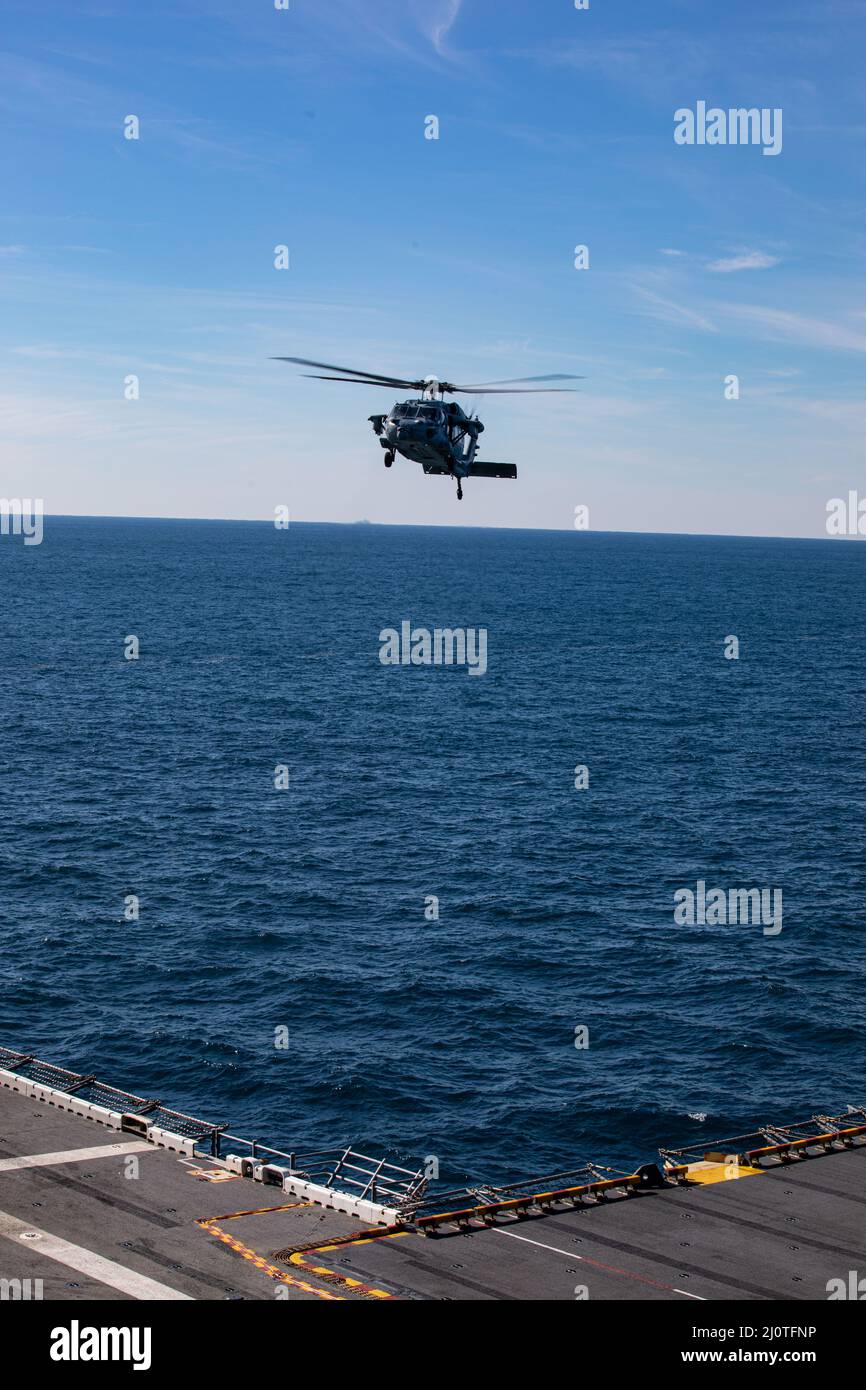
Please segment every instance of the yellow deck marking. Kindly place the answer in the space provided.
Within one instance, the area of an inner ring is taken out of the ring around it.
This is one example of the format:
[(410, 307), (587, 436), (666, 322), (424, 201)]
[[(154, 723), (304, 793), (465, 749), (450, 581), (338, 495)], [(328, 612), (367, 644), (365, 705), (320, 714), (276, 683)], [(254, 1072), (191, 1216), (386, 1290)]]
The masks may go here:
[[(214, 1217), (198, 1219), (196, 1224), (222, 1241), (270, 1277), (331, 1301), (346, 1301), (338, 1294), (319, 1289), (282, 1271), (223, 1230), (216, 1223), (229, 1221), (240, 1218), (313, 1206), (310, 1202), (299, 1201), (277, 1206), (249, 1209)], [(339, 1250), (351, 1245), (371, 1243), (378, 1240), (395, 1238), (415, 1233), (409, 1231), (376, 1233), (376, 1228), (369, 1228), (363, 1234), (323, 1244), (305, 1251), (296, 1252), (289, 1257), (291, 1264), (315, 1276), (376, 1299), (389, 1300), (398, 1297), (388, 1291), (370, 1286), (360, 1280), (329, 1268), (311, 1263), (308, 1256)]]
[(338, 1281), (348, 1288), (364, 1293), (368, 1297), (386, 1300), (399, 1300), (398, 1296), (386, 1290), (368, 1285), (359, 1280), (327, 1267), (311, 1264), (308, 1257), (324, 1253), (341, 1250), (356, 1245), (371, 1243), (382, 1240), (399, 1238), (416, 1233), (408, 1231), (377, 1234), (366, 1234), (344, 1240), (322, 1245), (309, 1250), (293, 1254), (289, 1257), (292, 1264), (320, 1277)]
[(294, 1287), (328, 1301), (343, 1301), (340, 1296), (314, 1286), (302, 1280), (296, 1279), (271, 1264), (253, 1250), (231, 1236), (212, 1222), (199, 1221), (198, 1223), (210, 1234), (215, 1236), (273, 1280)]
[(310, 1202), (296, 1201), (291, 1203), (268, 1207), (243, 1210), (204, 1219), (214, 1221), (226, 1221), (243, 1217), (295, 1209), (312, 1205)]
[(289, 1210), (310, 1204), (301, 1202), (296, 1202), (281, 1206), (240, 1211), (222, 1216), (197, 1219), (196, 1224), (209, 1234), (213, 1235), (266, 1275), (275, 1281), (294, 1287), (328, 1301), (345, 1301), (337, 1294), (321, 1289), (294, 1277), (270, 1263), (256, 1252), (224, 1231), (217, 1223), (242, 1217)]
[(757, 1175), (763, 1175), (767, 1170), (734, 1163), (718, 1163), (700, 1162), (688, 1166), (687, 1178), (689, 1182), (705, 1185)]

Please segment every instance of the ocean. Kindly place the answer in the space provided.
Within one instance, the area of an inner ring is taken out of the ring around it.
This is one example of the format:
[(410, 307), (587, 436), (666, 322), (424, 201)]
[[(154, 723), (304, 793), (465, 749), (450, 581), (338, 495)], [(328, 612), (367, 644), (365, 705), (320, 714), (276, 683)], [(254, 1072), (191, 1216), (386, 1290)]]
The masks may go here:
[[(621, 1167), (652, 1159), (659, 1144), (677, 1146), (865, 1101), (863, 1008), (866, 925), (866, 547), (850, 542), (406, 527), (47, 518), (41, 546), (0, 536), (2, 768), (1, 1041), (287, 1149), (346, 1143), (437, 1163), (444, 1181), (498, 1180), (594, 1160)], [(382, 664), (380, 632), (402, 625), (486, 631), (486, 666)], [(759, 922), (677, 923), (674, 894), (697, 886), (779, 890), (783, 928), (772, 935)]]

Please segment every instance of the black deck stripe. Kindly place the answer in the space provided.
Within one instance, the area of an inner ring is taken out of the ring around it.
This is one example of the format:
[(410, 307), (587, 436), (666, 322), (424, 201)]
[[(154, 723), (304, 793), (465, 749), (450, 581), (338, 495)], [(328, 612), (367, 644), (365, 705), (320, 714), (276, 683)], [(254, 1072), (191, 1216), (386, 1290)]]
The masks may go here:
[[(452, 1271), (442, 1272), (432, 1265), (407, 1254), (404, 1246), (398, 1252), (401, 1264), (420, 1270), (428, 1281), (434, 1277), (446, 1285), (453, 1284), (470, 1288), (485, 1295), (492, 1300), (522, 1301), (521, 1296), (494, 1291), (490, 1284), (484, 1284)], [(402, 1296), (417, 1299), (420, 1292), (424, 1298), (434, 1301), (442, 1294), (428, 1294), (419, 1289), (403, 1285), (392, 1277), (385, 1278), (371, 1272), (362, 1272), (345, 1265), (339, 1270), (333, 1264), (335, 1256), (316, 1251), (317, 1259), (321, 1259), (336, 1273), (345, 1273), (364, 1282), (369, 1282), (374, 1279), (388, 1289), (398, 1290)]]
[[(176, 1280), (184, 1277), (192, 1283), (224, 1292), (231, 1283), (230, 1274), (234, 1272), (234, 1264), (226, 1275), (214, 1274), (183, 1262), (183, 1256), (174, 1254), (165, 1255), (152, 1249), (142, 1240), (128, 1242), (125, 1247), (142, 1258), (173, 1272)], [(215, 1241), (214, 1245), (227, 1256), (232, 1256), (232, 1252), (227, 1245)]]
[[(753, 1230), (773, 1236), (783, 1242), (792, 1234), (772, 1225), (757, 1221), (749, 1220), (738, 1214), (731, 1214), (703, 1206), (698, 1203), (691, 1203), (689, 1209), (736, 1226)], [(822, 1241), (804, 1234), (796, 1227), (797, 1242), (839, 1256), (846, 1255), (853, 1259), (863, 1261), (864, 1250), (853, 1251), (834, 1242)]]
[[(136, 1217), (149, 1224), (171, 1230), (186, 1223), (155, 1213), (137, 1204), (116, 1196), (102, 1192), (93, 1183), (64, 1175), (61, 1170), (63, 1165), (39, 1168), (39, 1181), (53, 1183), (67, 1190), (71, 1189), (88, 1198), (110, 1208)], [(118, 1155), (118, 1159), (122, 1159), (123, 1155)], [(20, 1170), (24, 1173), (32, 1170)], [(138, 1157), (147, 1156), (143, 1153)]]
[[(607, 1237), (598, 1236), (593, 1230), (592, 1235), (584, 1238), (581, 1243), (589, 1245), (595, 1243), (644, 1260), (651, 1264), (655, 1263), (677, 1271), (693, 1274), (719, 1286), (735, 1288), (767, 1300), (784, 1301), (797, 1301), (797, 1295), (783, 1293), (720, 1273), (715, 1273), (705, 1268), (666, 1256), (656, 1251), (651, 1251)], [(545, 1224), (550, 1228), (566, 1233), (573, 1237), (574, 1232), (572, 1228), (548, 1218)]]
[[(404, 1255), (404, 1262), (408, 1265), (423, 1271), (428, 1280), (432, 1274), (446, 1284), (451, 1283), (473, 1289), (486, 1295), (492, 1300), (523, 1301), (520, 1295), (499, 1292), (489, 1284), (483, 1284), (466, 1276), (462, 1276), (452, 1271), (446, 1274), (436, 1270), (434, 1266), (412, 1257)], [(373, 1276), (367, 1275), (368, 1279)]]
[(798, 1176), (796, 1182), (796, 1189), (802, 1188), (822, 1194), (837, 1200), (851, 1201), (866, 1206), (866, 1197), (843, 1191), (839, 1189), (829, 1188), (820, 1184), (805, 1182)]

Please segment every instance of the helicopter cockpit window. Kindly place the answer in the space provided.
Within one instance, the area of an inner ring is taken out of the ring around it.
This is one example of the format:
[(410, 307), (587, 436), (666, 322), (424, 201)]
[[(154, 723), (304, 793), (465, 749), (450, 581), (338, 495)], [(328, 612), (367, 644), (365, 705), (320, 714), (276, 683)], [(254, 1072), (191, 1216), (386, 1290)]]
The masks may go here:
[(442, 408), (437, 404), (426, 404), (414, 402), (396, 403), (391, 411), (391, 419), (416, 420), (421, 419), (430, 422), (441, 422), (443, 418)]

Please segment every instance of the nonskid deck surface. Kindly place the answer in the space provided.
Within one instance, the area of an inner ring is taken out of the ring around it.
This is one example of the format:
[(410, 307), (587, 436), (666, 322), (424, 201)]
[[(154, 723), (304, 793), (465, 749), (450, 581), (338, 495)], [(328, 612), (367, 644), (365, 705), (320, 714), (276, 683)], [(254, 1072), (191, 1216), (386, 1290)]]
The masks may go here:
[[(276, 1285), (258, 1266), (198, 1222), (246, 1208), (281, 1204), (282, 1193), (273, 1198), (257, 1184), (240, 1179), (214, 1181), (205, 1175), (213, 1170), (206, 1160), (185, 1158), (5, 1089), (0, 1089), (0, 1278), (11, 1280), (42, 1279), (45, 1299), (119, 1299), (164, 1298), (215, 1299), (276, 1297)], [(319, 1294), (286, 1285), (289, 1296), (317, 1299)], [(229, 1220), (219, 1227), (237, 1238), (237, 1223)], [(286, 1235), (279, 1225), (289, 1212), (275, 1218), (274, 1232)], [(59, 1160), (44, 1164), (45, 1154)], [(267, 1239), (257, 1247), (267, 1253)]]
[(825, 1300), (829, 1281), (866, 1273), (866, 1144), (801, 1159), (733, 1180), (669, 1186), (582, 1204), (554, 1203), (543, 1213), (530, 1209), (460, 1230), (454, 1223), (433, 1227), (429, 1234), (378, 1227), (236, 1174), (205, 1156), (180, 1154), (0, 1085), (0, 1273), (5, 1297), (41, 1296), (47, 1299), (302, 1299), (316, 1301), (389, 1301), (394, 1299), (569, 1300)]
[(866, 1271), (866, 1151), (857, 1149), (706, 1186), (672, 1186), (627, 1198), (505, 1222), (462, 1234), (398, 1236), (320, 1254), (322, 1265), (351, 1272), (366, 1282), (382, 1282), (402, 1296), (458, 1299), (755, 1300), (826, 1300), (828, 1280), (848, 1277), (850, 1270)]

